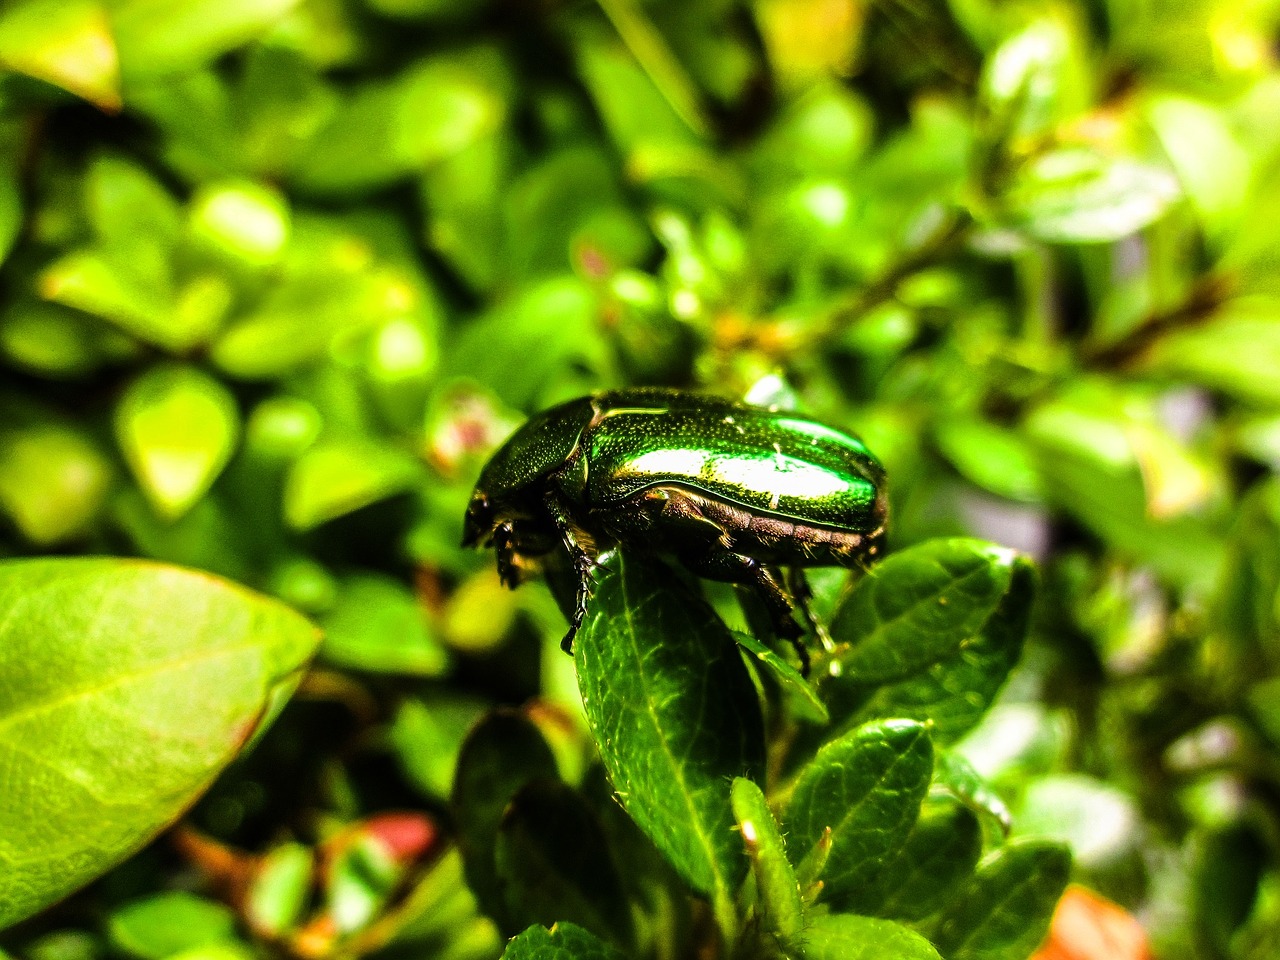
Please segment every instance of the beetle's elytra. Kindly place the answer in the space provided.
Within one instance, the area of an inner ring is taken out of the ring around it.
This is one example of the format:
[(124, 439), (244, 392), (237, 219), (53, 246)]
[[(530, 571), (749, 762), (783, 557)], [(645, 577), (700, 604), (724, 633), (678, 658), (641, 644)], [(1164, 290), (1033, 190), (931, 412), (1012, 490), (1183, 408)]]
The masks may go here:
[(564, 403), (531, 418), (495, 453), (479, 477), (466, 515), (463, 546), (495, 546), (499, 576), (510, 587), (517, 586), (530, 560), (562, 548), (578, 577), (575, 610), (563, 644), (567, 652), (588, 608), (591, 570), (600, 551), (611, 547), (671, 554), (694, 573), (711, 579), (753, 585), (765, 602), (779, 635), (792, 640), (805, 666), (808, 659), (793, 615), (794, 605), (777, 572), (779, 567), (856, 566), (875, 553), (885, 525), (886, 497), (883, 467), (857, 438), (790, 412), (758, 408), (716, 397), (653, 388), (605, 392)]

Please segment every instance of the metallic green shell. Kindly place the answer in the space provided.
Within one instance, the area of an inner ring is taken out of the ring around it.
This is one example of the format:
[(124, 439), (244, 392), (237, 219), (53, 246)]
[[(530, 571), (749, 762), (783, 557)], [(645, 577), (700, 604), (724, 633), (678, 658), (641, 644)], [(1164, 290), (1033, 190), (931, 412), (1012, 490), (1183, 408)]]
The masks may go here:
[(720, 399), (650, 391), (620, 391), (597, 398), (602, 415), (586, 434), (587, 501), (593, 508), (614, 504), (650, 487), (672, 484), (781, 518), (856, 532), (871, 532), (882, 523), (882, 506), (876, 507), (884, 477), (883, 469), (859, 439), (794, 414), (749, 407)]
[(594, 405), (591, 397), (583, 397), (554, 407), (534, 416), (516, 431), (498, 450), (486, 465), (479, 479), (477, 490), (500, 499), (523, 490), (545, 478), (548, 474), (564, 465), (578, 446), (580, 438), (594, 416)]

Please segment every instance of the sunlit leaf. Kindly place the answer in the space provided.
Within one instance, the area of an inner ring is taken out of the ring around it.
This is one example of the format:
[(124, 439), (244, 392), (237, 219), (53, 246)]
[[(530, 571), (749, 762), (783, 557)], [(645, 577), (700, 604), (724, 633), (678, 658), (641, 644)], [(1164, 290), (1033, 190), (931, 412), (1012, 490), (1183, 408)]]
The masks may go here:
[(98, 0), (25, 0), (9, 5), (0, 16), (0, 63), (9, 68), (46, 81), (86, 99), (105, 110), (114, 111), (121, 107), (118, 56), (106, 5)]
[(118, 405), (115, 421), (117, 438), (126, 459), (155, 508), (170, 520), (182, 515), (207, 492), (229, 460), (239, 438), (240, 420), (236, 400), (221, 384), (193, 367), (164, 366), (154, 368), (133, 384)]
[(0, 765), (20, 788), (0, 794), (0, 859), (7, 881), (0, 889), (0, 927), (21, 919), (78, 887), (140, 847), (181, 813), (291, 692), (319, 637), (313, 627), (286, 607), (204, 574), (135, 561), (100, 559), (17, 560), (0, 565), (0, 678)]
[(1176, 179), (1162, 168), (1127, 158), (1109, 158), (1082, 148), (1063, 148), (1032, 159), (1002, 199), (1010, 221), (1040, 240), (1059, 243), (1090, 243), (1118, 240), (1139, 230), (1160, 218), (1180, 194)]
[(65, 541), (83, 533), (98, 515), (104, 503), (113, 472), (109, 462), (98, 448), (79, 432), (64, 426), (45, 423), (10, 432), (0, 431), (0, 505), (10, 516), (22, 534), (35, 544), (45, 546)]

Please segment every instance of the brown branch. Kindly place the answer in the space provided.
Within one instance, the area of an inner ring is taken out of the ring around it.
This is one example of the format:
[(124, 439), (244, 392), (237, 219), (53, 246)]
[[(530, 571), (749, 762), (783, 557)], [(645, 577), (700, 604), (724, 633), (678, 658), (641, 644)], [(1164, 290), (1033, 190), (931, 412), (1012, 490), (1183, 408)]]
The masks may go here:
[(1165, 336), (1175, 331), (1200, 325), (1212, 318), (1231, 292), (1231, 284), (1226, 277), (1210, 275), (1200, 282), (1182, 303), (1165, 312), (1153, 314), (1126, 335), (1113, 343), (1081, 348), (1081, 360), (1086, 366), (1098, 369), (1122, 369), (1138, 361)]

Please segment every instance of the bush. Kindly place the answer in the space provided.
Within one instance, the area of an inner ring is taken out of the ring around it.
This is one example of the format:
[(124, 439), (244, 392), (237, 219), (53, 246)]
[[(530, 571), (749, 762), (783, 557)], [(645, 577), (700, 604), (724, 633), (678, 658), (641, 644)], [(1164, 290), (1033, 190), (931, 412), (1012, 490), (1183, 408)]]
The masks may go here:
[[(881, 957), (962, 960), (1091, 957), (1268, 958), (1280, 952), (1280, 294), (1280, 96), (1274, 3), (848, 3), (843, 0), (545, 3), (420, 0), (16, 0), (0, 9), (0, 921), (0, 951), (35, 960), (290, 957)], [(457, 546), (469, 494), (488, 455), (529, 414), (585, 392), (645, 383), (701, 390), (797, 410), (859, 435), (886, 465), (892, 509), (887, 556), (866, 571), (813, 570), (813, 609), (830, 634), (807, 681), (752, 599), (628, 550), (608, 556), (572, 659), (561, 655), (563, 572), (507, 592), (488, 554)]]

